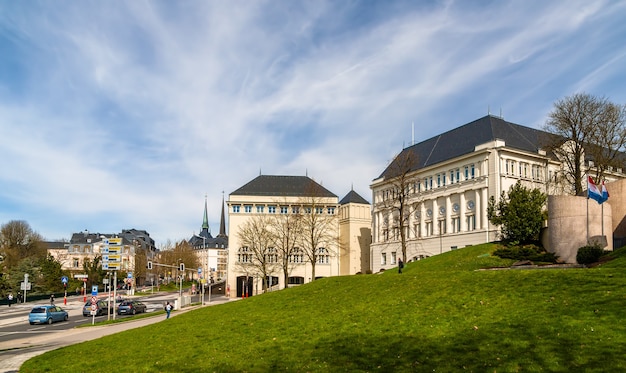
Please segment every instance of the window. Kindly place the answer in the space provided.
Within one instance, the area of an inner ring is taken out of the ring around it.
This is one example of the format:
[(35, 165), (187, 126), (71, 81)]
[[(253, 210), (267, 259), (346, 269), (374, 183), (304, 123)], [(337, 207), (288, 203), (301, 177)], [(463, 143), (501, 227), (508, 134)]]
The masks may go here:
[(475, 215), (468, 215), (466, 218), (467, 229), (468, 231), (472, 231), (475, 230)]
[(454, 184), (455, 180), (454, 170), (453, 172), (451, 169), (450, 174), (450, 184)]
[(472, 179), (476, 178), (475, 177), (475, 168), (474, 164), (471, 164), (470, 167), (470, 174)]
[(457, 168), (455, 171), (456, 173), (456, 178), (457, 182), (460, 182), (460, 169)]
[(245, 205), (244, 208), (244, 212), (247, 213), (251, 213), (252, 211), (252, 206), (250, 205)]
[(292, 209), (292, 213), (294, 214), (298, 214), (300, 211), (300, 207), (298, 206), (293, 206)]
[(469, 166), (464, 166), (464, 176), (465, 180), (469, 180)]
[(240, 263), (249, 263), (251, 260), (251, 254), (247, 253), (249, 252), (249, 248), (246, 246), (242, 246), (238, 251), (237, 261)]
[(381, 265), (386, 265), (387, 263), (386, 253), (382, 253), (381, 256)]
[(328, 214), (333, 215), (334, 215), (335, 211), (335, 207), (328, 207)]
[(316, 214), (323, 214), (324, 210), (323, 207), (316, 207), (315, 210)]
[(441, 175), (439, 174), (436, 175), (437, 179), (437, 186), (438, 188), (441, 187)]
[(432, 222), (426, 222), (425, 227), (425, 236), (427, 237), (432, 235), (433, 233), (433, 226)]
[(446, 173), (442, 174), (442, 185), (445, 186), (446, 186), (446, 174), (444, 174)]
[(79, 266), (79, 259), (77, 258), (73, 258), (72, 262), (72, 266), (75, 268), (78, 268)]
[(287, 214), (288, 212), (288, 207), (286, 206), (281, 206), (280, 209), (280, 213), (283, 214)]
[(297, 247), (294, 247), (289, 256), (288, 259), (290, 263), (304, 263), (304, 255), (302, 251)]
[(391, 255), (391, 263), (392, 265), (396, 264), (396, 252), (392, 252)]
[(260, 205), (257, 205), (256, 207), (257, 213), (263, 213), (264, 211), (264, 206)]
[(330, 256), (328, 250), (324, 248), (319, 248), (317, 254), (317, 264), (329, 264), (330, 262)]
[(268, 206), (268, 213), (272, 214), (276, 213), (276, 206)]
[(304, 209), (306, 214), (311, 214), (312, 210), (311, 207), (305, 207)]
[(239, 213), (240, 211), (240, 206), (238, 205), (234, 205), (233, 208), (233, 213)]
[(439, 231), (441, 235), (446, 234), (446, 221), (444, 220), (439, 220), (438, 224), (439, 226)]
[(432, 189), (433, 187), (433, 177), (431, 177), (433, 176), (429, 177), (429, 189)]
[(460, 219), (459, 217), (456, 217), (452, 218), (452, 231), (453, 233), (457, 233), (460, 232)]

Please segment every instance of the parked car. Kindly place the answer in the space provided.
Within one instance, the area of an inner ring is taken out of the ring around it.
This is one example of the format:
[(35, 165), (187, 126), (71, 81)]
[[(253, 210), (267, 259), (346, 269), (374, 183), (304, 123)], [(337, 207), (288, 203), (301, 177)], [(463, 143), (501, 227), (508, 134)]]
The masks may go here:
[[(103, 300), (98, 300), (96, 304), (97, 306), (96, 315), (98, 316), (102, 315), (107, 314), (107, 312), (108, 302)], [(91, 300), (88, 300), (85, 304), (83, 308), (83, 316), (91, 316), (91, 310), (92, 312), (91, 304)], [(111, 315), (114, 311), (114, 305), (112, 304), (110, 308)]]
[(131, 314), (133, 315), (137, 313), (146, 312), (148, 307), (143, 303), (139, 301), (131, 300), (127, 300), (120, 303), (117, 311), (119, 315), (126, 314)]
[(45, 324), (43, 323), (51, 324), (57, 321), (67, 321), (69, 317), (68, 316), (68, 312), (64, 310), (60, 307), (52, 305), (43, 305), (41, 306), (35, 306), (29, 314), (29, 322), (31, 325), (38, 324)]

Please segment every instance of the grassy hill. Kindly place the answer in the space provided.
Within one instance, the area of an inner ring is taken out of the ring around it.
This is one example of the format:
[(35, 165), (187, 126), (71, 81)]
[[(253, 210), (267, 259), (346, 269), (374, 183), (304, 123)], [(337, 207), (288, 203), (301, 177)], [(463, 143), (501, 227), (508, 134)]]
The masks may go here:
[(165, 322), (49, 352), (25, 362), (21, 371), (28, 372), (52, 371), (87, 372), (110, 370), (160, 372), (273, 372), (277, 371), (308, 372), (470, 371), (479, 372), (543, 371), (560, 372), (585, 371), (626, 371), (626, 359), (623, 348), (626, 344), (626, 249), (618, 250), (613, 255), (615, 259), (600, 266), (588, 269), (484, 270), (477, 269), (508, 265), (512, 262), (490, 256), (493, 245), (480, 245), (461, 249), (407, 265), (402, 275), (393, 270), (381, 274), (328, 278), (298, 287), (182, 314)]

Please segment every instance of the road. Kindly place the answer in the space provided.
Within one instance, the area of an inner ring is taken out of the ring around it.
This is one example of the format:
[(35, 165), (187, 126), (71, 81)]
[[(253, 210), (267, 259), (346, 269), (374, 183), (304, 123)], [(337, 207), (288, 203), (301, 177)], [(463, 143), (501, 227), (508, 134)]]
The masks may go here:
[[(14, 304), (10, 307), (1, 307), (0, 312), (0, 372), (17, 372), (22, 363), (32, 357), (53, 349), (68, 345), (82, 342), (136, 327), (162, 321), (164, 317), (151, 317), (127, 322), (87, 328), (75, 328), (80, 324), (92, 322), (92, 317), (82, 317), (83, 297), (68, 297), (67, 305), (63, 305), (62, 301), (56, 304), (69, 311), (69, 321), (55, 323), (51, 325), (29, 325), (28, 320), (28, 312), (38, 303)], [(133, 297), (147, 304), (150, 312), (163, 309), (163, 304), (168, 301), (173, 302), (178, 297), (178, 293), (160, 293), (155, 295), (143, 297)], [(209, 305), (221, 304), (229, 300), (224, 297), (214, 297)], [(172, 314), (173, 317), (196, 307), (188, 307)], [(107, 316), (95, 317), (95, 321), (107, 320)], [(116, 315), (116, 318), (122, 318), (129, 317)]]

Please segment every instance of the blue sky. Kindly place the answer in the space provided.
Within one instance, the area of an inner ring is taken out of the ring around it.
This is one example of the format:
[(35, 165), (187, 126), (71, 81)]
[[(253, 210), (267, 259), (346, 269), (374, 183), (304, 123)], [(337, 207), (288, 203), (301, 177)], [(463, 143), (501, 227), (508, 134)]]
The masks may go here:
[(0, 225), (12, 220), (24, 220), (47, 240), (68, 239), (77, 231), (112, 233), (131, 228), (147, 230), (158, 244), (188, 238), (201, 229), (205, 195), (207, 196), (212, 233), (218, 233), (222, 194), (227, 195), (258, 175), (309, 175), (341, 198), (352, 189), (371, 201), (370, 183), (400, 150), (414, 139), (418, 142), (492, 113), (519, 124), (541, 129), (555, 101), (581, 91), (605, 97), (616, 103), (626, 103), (626, 1), (299, 1), (277, 0), (269, 1), (0, 1)]

